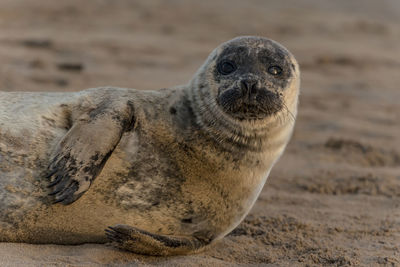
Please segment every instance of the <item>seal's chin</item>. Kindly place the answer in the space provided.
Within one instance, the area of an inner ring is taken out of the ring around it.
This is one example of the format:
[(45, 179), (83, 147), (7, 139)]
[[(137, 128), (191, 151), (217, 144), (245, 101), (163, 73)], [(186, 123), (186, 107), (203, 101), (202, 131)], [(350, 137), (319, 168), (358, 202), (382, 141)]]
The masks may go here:
[(280, 95), (272, 92), (265, 88), (258, 89), (256, 93), (243, 94), (239, 88), (231, 88), (225, 90), (218, 95), (217, 100), (218, 105), (222, 108), (223, 111), (232, 117), (239, 120), (261, 120), (274, 115), (283, 109), (283, 101)]

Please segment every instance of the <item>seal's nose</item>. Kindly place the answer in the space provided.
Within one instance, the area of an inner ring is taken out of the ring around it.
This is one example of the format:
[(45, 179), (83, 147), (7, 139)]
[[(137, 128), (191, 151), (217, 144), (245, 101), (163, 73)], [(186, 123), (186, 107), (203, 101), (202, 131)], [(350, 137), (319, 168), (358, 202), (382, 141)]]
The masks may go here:
[(257, 80), (255, 79), (248, 78), (246, 79), (241, 80), (240, 84), (243, 96), (247, 95), (250, 96), (254, 96), (257, 94), (258, 88)]

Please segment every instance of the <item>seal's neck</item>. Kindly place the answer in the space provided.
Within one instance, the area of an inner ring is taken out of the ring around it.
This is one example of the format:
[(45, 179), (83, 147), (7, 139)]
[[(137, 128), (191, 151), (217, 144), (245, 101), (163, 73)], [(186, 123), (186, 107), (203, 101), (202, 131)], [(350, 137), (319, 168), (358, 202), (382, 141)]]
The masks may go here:
[(196, 118), (196, 122), (202, 131), (219, 143), (247, 149), (251, 151), (261, 152), (276, 146), (284, 147), (288, 141), (292, 132), (294, 123), (294, 119), (284, 115), (271, 116), (263, 120), (258, 120), (240, 121), (231, 117), (222, 110), (218, 105), (216, 99), (209, 87), (206, 83), (207, 79), (202, 73), (197, 75), (192, 79), (187, 87), (191, 107)]

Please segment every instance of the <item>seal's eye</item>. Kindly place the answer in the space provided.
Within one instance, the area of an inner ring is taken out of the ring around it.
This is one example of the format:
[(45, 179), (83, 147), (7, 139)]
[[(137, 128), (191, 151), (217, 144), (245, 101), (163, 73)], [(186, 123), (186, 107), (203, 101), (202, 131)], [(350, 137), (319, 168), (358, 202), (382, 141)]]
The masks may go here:
[(268, 69), (268, 73), (273, 74), (271, 75), (277, 76), (281, 74), (283, 70), (282, 69), (281, 67), (277, 66), (270, 66)]
[(223, 75), (227, 75), (235, 71), (237, 68), (235, 63), (231, 61), (222, 61), (218, 66), (218, 71)]

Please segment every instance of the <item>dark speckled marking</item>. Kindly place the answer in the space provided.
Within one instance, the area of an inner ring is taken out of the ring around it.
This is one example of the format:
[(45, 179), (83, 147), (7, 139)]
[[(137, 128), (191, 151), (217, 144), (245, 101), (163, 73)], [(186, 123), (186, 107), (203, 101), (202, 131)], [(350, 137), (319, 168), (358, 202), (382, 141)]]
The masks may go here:
[(96, 153), (95, 155), (91, 157), (91, 160), (96, 161), (99, 159), (99, 153)]
[(195, 119), (196, 117), (193, 110), (189, 99), (187, 95), (184, 95), (182, 100), (181, 98), (181, 102), (177, 108), (177, 114), (180, 116), (176, 116), (178, 127), (183, 130), (195, 131), (200, 129), (200, 127)]
[(171, 114), (175, 115), (177, 112), (176, 108), (174, 107), (172, 107), (169, 109), (170, 113)]
[(193, 223), (193, 219), (191, 218), (185, 218), (180, 221), (183, 223), (190, 223), (188, 224)]

